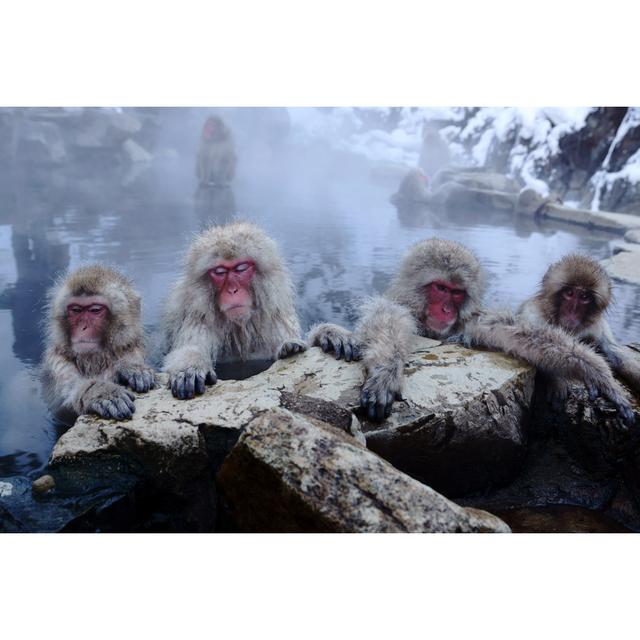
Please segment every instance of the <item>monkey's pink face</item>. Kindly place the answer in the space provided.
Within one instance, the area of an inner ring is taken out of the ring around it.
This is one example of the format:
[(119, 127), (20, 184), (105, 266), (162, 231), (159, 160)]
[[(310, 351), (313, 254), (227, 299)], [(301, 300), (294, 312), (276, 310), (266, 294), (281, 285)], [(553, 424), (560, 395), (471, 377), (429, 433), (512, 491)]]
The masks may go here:
[(210, 119), (206, 121), (206, 122), (203, 128), (203, 132), (202, 134), (204, 139), (209, 141), (217, 138), (219, 134), (220, 128), (219, 124), (216, 120)]
[(466, 295), (466, 291), (453, 283), (437, 280), (428, 284), (425, 291), (426, 301), (424, 320), (426, 328), (432, 332), (440, 336), (445, 336), (457, 321), (460, 308), (464, 302)]
[(207, 272), (216, 292), (219, 309), (232, 321), (241, 321), (250, 315), (253, 305), (253, 297), (251, 283), (256, 271), (255, 263), (247, 258), (234, 261), (224, 261), (217, 264)]
[(90, 296), (82, 295), (69, 298), (66, 309), (66, 314), (69, 325), (71, 345), (74, 352), (79, 353), (84, 353), (101, 349), (105, 330), (110, 313), (107, 301), (103, 296)]
[(581, 287), (573, 287), (569, 286), (562, 289), (559, 297), (558, 320), (560, 325), (564, 328), (570, 331), (579, 329), (586, 319), (588, 314), (591, 309), (594, 302), (594, 297), (592, 292), (588, 289)]

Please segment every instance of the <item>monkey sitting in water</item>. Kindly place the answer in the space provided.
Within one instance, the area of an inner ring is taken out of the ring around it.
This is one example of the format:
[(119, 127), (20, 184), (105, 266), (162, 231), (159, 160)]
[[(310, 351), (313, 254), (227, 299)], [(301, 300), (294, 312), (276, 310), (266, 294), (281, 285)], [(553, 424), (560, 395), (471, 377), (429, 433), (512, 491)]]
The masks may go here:
[[(570, 254), (550, 266), (544, 276), (538, 293), (524, 302), (518, 312), (522, 321), (532, 326), (540, 327), (549, 325), (557, 327), (578, 340), (592, 346), (603, 355), (613, 371), (627, 384), (636, 395), (640, 395), (640, 364), (627, 347), (621, 346), (614, 337), (604, 315), (612, 300), (612, 282), (603, 267), (590, 257), (574, 254)], [(567, 380), (555, 377), (553, 383), (555, 396), (560, 400), (566, 399), (568, 391)]]
[(247, 223), (235, 223), (210, 228), (199, 235), (188, 249), (183, 273), (170, 294), (164, 311), (164, 369), (169, 375), (172, 394), (179, 399), (188, 399), (204, 393), (206, 385), (215, 383), (217, 378), (214, 368), (219, 361), (243, 362), (253, 358), (284, 358), (306, 350), (307, 346), (300, 338), (300, 327), (294, 303), (295, 297), (292, 282), (274, 241), (255, 225)]
[(132, 391), (145, 392), (155, 387), (155, 373), (144, 361), (143, 333), (140, 318), (140, 296), (122, 274), (103, 266), (88, 266), (71, 273), (55, 285), (49, 295), (49, 316), (47, 326), (47, 347), (43, 364), (43, 381), (45, 398), (54, 413), (65, 412), (75, 415), (93, 413), (105, 418), (130, 419), (134, 411), (134, 395), (123, 386), (128, 386)]

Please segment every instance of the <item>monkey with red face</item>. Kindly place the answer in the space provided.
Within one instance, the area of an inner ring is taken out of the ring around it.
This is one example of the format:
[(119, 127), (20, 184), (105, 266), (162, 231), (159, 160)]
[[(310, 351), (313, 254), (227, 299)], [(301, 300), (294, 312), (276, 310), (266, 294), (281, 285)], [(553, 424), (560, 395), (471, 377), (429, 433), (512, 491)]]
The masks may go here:
[(385, 296), (371, 299), (364, 307), (362, 318), (353, 333), (333, 324), (323, 324), (311, 329), (309, 342), (348, 360), (363, 357), (366, 378), (361, 395), (361, 405), (370, 419), (380, 421), (390, 414), (393, 402), (401, 396), (404, 364), (408, 358), (415, 334), (435, 339), (462, 342), (468, 346), (485, 347), (522, 358), (550, 375), (583, 382), (592, 396), (601, 394), (613, 402), (627, 424), (633, 423), (634, 416), (624, 391), (616, 381), (603, 358), (556, 326), (534, 327), (522, 324), (511, 312), (488, 312), (482, 308), (484, 281), (483, 270), (474, 254), (458, 243), (441, 239), (430, 239), (418, 243), (411, 248), (403, 260), (400, 269)]
[(106, 418), (129, 419), (134, 411), (134, 395), (121, 385), (128, 386), (132, 391), (145, 392), (155, 386), (155, 373), (144, 363), (143, 334), (140, 319), (140, 297), (123, 274), (101, 266), (89, 266), (77, 270), (58, 282), (50, 292), (47, 346), (43, 364), (43, 379), (45, 396), (54, 413), (65, 412), (75, 415), (94, 413)]
[[(518, 312), (523, 321), (533, 326), (555, 326), (579, 340), (595, 347), (605, 358), (611, 367), (629, 386), (635, 394), (640, 394), (640, 365), (628, 349), (617, 342), (604, 315), (612, 300), (612, 282), (605, 269), (590, 257), (574, 254), (570, 254), (550, 266), (544, 276), (538, 293), (523, 303)], [(555, 379), (555, 393), (561, 399), (567, 395), (566, 381)]]
[(308, 347), (300, 338), (300, 328), (294, 303), (294, 292), (290, 277), (280, 257), (275, 243), (257, 226), (245, 222), (209, 228), (197, 237), (187, 252), (183, 274), (172, 290), (166, 305), (163, 322), (165, 353), (164, 370), (169, 373), (172, 392), (175, 397), (185, 399), (204, 393), (206, 385), (215, 383), (217, 377), (214, 369), (217, 362), (230, 361), (244, 361), (256, 358), (283, 358), (303, 351)]
[(201, 186), (229, 186), (234, 177), (237, 160), (232, 136), (229, 129), (219, 116), (211, 116), (204, 124), (201, 136), (196, 165), (196, 176)]

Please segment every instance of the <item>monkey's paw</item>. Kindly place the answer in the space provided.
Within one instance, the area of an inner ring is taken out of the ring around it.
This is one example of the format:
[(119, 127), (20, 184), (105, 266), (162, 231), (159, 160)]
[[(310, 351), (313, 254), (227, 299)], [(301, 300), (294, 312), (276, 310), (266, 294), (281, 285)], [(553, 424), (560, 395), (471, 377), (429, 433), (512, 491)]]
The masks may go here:
[(83, 401), (85, 408), (85, 413), (94, 413), (104, 418), (121, 420), (130, 419), (135, 411), (134, 401), (135, 397), (132, 392), (122, 387), (110, 382), (97, 382), (86, 392)]
[(185, 370), (170, 374), (169, 383), (173, 396), (179, 399), (190, 399), (197, 395), (203, 395), (206, 386), (215, 384), (217, 380), (217, 376), (213, 370), (207, 370), (194, 367), (190, 367)]
[(122, 365), (116, 372), (116, 379), (119, 384), (130, 387), (133, 391), (140, 392), (146, 392), (156, 387), (156, 379), (154, 370), (143, 365)]
[(361, 392), (360, 404), (362, 409), (366, 412), (367, 419), (377, 422), (381, 422), (388, 417), (391, 413), (393, 403), (397, 400), (402, 400), (401, 389), (401, 383), (395, 374), (390, 374), (384, 371), (374, 373), (374, 374), (366, 380)]
[(278, 350), (277, 355), (277, 359), (283, 359), (305, 351), (307, 350), (308, 346), (304, 341), (295, 339), (293, 340), (285, 341)]
[(336, 359), (344, 358), (347, 362), (361, 360), (361, 349), (359, 343), (353, 336), (352, 332), (348, 331), (337, 325), (325, 323), (318, 326), (310, 333), (309, 339), (314, 346), (319, 346), (326, 353), (333, 351)]

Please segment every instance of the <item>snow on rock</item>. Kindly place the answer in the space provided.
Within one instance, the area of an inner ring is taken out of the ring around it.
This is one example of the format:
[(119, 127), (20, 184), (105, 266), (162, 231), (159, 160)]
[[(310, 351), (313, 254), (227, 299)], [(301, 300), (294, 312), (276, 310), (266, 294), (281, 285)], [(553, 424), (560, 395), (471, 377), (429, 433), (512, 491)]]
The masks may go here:
[(290, 109), (293, 129), (304, 140), (323, 140), (330, 146), (367, 157), (376, 165), (382, 163), (415, 167), (427, 144), (424, 133), (435, 130), (449, 147), (451, 165), (484, 168), (509, 175), (546, 197), (556, 194), (565, 199), (579, 202), (582, 208), (633, 213), (640, 211), (640, 108), (555, 108), (484, 107), (480, 108), (386, 108)]

